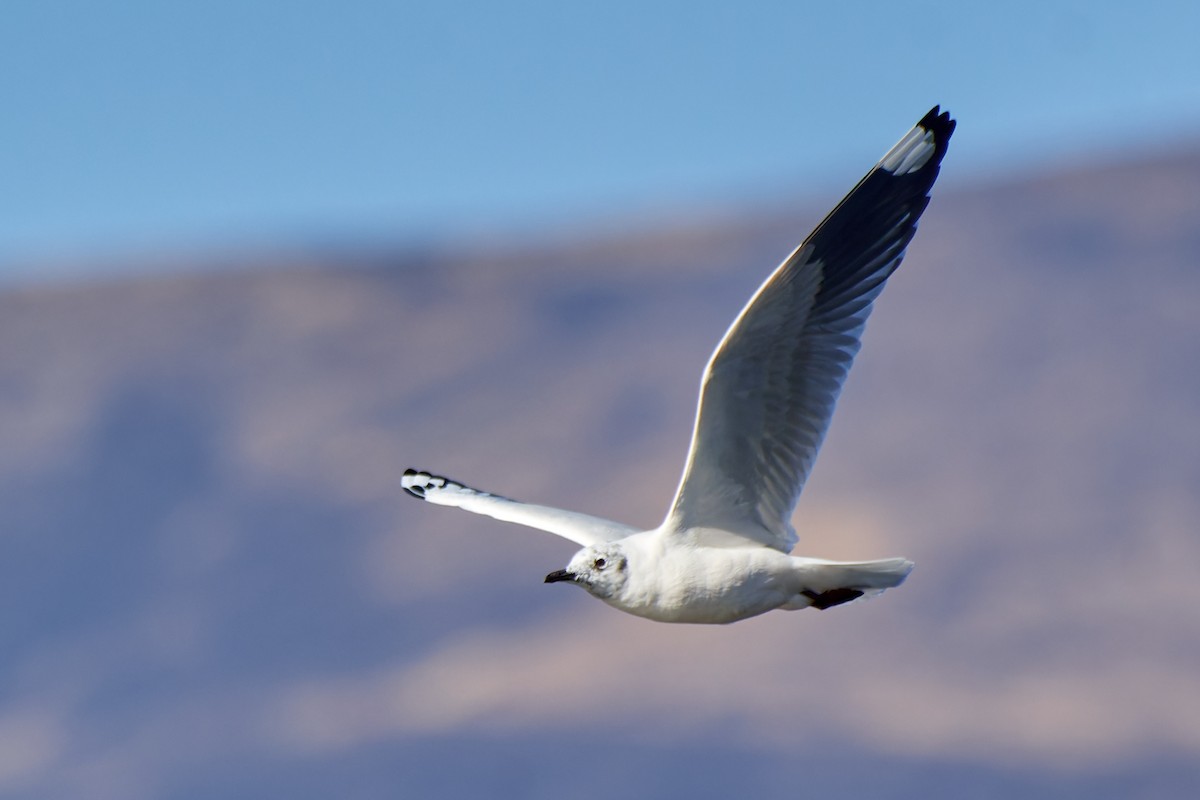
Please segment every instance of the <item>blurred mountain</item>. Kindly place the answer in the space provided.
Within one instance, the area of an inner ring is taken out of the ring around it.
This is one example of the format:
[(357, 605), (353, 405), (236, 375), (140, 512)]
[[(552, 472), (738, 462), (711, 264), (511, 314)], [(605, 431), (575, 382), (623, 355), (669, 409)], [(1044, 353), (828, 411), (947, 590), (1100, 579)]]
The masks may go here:
[(4, 290), (0, 309), (0, 795), (25, 798), (396, 797), (478, 798), (796, 796), (1102, 798), (1189, 796), (1200, 788), (1200, 150), (971, 188), (938, 191), (906, 261), (879, 302), (817, 469), (795, 516), (803, 553), (834, 558), (909, 556), (919, 564), (908, 584), (878, 600), (825, 612), (775, 613), (724, 628), (671, 627), (624, 616), (570, 588), (540, 582), (574, 552), (569, 542), (405, 499), (397, 486), (404, 467), (432, 468), (484, 489), (651, 526), (663, 515), (682, 467), (702, 365), (743, 302), (838, 197), (810, 198), (806, 206), (539, 245), (317, 254), (245, 269)]

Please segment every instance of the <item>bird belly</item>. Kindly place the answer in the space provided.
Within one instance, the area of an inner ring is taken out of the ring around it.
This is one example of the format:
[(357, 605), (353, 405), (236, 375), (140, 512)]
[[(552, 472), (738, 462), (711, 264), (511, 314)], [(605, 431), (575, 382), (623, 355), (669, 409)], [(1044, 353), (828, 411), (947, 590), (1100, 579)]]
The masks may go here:
[(724, 624), (755, 616), (780, 607), (794, 596), (795, 590), (785, 578), (790, 569), (788, 557), (776, 551), (755, 548), (747, 549), (696, 548), (674, 553), (660, 561), (653, 575), (654, 579), (611, 598), (606, 602), (628, 613), (662, 622), (701, 624)]

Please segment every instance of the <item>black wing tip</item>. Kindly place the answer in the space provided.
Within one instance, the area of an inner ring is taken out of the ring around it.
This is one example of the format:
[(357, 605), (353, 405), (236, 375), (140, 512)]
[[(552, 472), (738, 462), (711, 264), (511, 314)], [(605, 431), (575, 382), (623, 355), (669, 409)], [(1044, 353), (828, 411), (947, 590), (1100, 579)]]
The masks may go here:
[[(938, 174), (941, 163), (948, 149), (948, 144), (957, 124), (948, 111), (942, 111), (940, 105), (934, 105), (917, 123), (876, 165), (891, 178), (899, 181), (903, 184), (910, 184), (914, 181), (925, 182), (931, 187)], [(864, 181), (873, 177), (873, 172)]]
[(957, 121), (952, 118), (949, 111), (942, 111), (940, 105), (934, 106), (916, 125), (934, 134), (936, 149), (935, 160), (940, 160), (957, 125)]
[(408, 468), (403, 474), (401, 481), (401, 487), (410, 495), (422, 499), (428, 499), (428, 493), (445, 490), (468, 493), (483, 496), (489, 494), (472, 489), (448, 477), (427, 471)]
[(425, 500), (426, 492), (430, 487), (439, 488), (436, 481), (441, 480), (444, 486), (445, 479), (428, 472), (409, 468), (404, 471), (401, 482), (401, 486), (405, 492), (414, 497)]

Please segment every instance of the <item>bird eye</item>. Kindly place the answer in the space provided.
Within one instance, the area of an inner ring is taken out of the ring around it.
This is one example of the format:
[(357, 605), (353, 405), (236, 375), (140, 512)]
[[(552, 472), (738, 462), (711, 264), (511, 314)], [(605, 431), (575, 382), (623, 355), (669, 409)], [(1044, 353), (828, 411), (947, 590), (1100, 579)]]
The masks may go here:
[(607, 563), (605, 558), (599, 558), (594, 561), (594, 567), (599, 570), (603, 570), (605, 568)]

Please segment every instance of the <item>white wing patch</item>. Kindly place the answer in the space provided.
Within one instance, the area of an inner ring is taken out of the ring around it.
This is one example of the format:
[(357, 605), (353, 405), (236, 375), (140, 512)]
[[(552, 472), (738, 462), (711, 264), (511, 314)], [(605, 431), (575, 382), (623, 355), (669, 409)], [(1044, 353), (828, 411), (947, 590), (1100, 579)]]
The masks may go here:
[(887, 153), (879, 163), (881, 168), (894, 174), (905, 175), (919, 171), (933, 155), (936, 149), (935, 136), (933, 131), (917, 126), (912, 129), (904, 138)]

